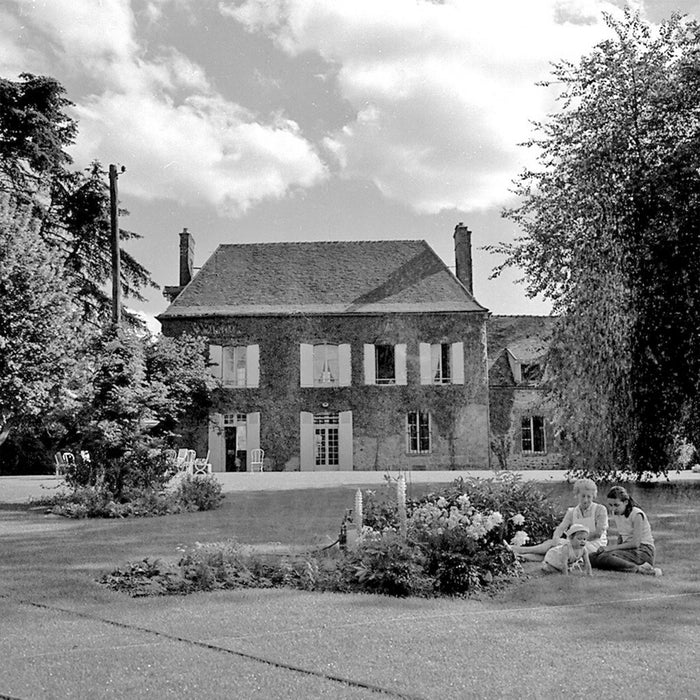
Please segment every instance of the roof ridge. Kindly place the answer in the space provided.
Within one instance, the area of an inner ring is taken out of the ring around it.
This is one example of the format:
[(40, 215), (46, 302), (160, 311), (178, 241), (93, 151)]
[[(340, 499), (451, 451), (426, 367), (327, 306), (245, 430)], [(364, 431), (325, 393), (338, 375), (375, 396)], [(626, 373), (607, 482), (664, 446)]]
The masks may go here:
[(396, 238), (398, 239), (384, 239), (368, 240), (364, 239), (352, 240), (336, 240), (314, 241), (280, 241), (258, 242), (232, 243), (220, 243), (218, 247), (239, 246), (288, 245), (294, 246), (301, 245), (326, 245), (349, 244), (363, 244), (386, 243), (400, 242), (421, 243), (427, 244), (427, 240), (414, 238), (410, 239)]

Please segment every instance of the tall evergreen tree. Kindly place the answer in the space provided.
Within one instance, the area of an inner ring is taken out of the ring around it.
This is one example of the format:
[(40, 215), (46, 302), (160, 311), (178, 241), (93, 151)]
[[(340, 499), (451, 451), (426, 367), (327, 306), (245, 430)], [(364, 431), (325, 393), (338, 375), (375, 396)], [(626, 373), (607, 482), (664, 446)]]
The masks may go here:
[(520, 205), (504, 213), (519, 224), (525, 235), (513, 244), (495, 247), (507, 256), (503, 266), (516, 265), (524, 268), (531, 295), (547, 295), (561, 316), (554, 343), (552, 383), (561, 409), (560, 421), (573, 465), (591, 470), (627, 469), (658, 472), (667, 468), (677, 435), (699, 442), (700, 367), (700, 25), (676, 16), (656, 28), (629, 12), (622, 22), (606, 18), (615, 37), (602, 43), (578, 63), (555, 63), (552, 79), (545, 84), (559, 89), (560, 110), (536, 126), (538, 136), (526, 145), (538, 149), (538, 168), (524, 172), (515, 184)]
[[(74, 141), (79, 127), (68, 111), (72, 104), (66, 97), (63, 87), (52, 78), (23, 74), (18, 82), (0, 78), (0, 190), (13, 195), (21, 202), (32, 203), (34, 216), (41, 221), (40, 233), (45, 242), (57, 250), (65, 266), (65, 273), (78, 300), (85, 320), (99, 323), (109, 318), (111, 301), (104, 289), (111, 276), (110, 207), (107, 176), (100, 164), (95, 162), (83, 172), (70, 170), (72, 160), (66, 150)], [(147, 270), (123, 249), (121, 253), (122, 267), (121, 281), (123, 297), (143, 300), (141, 290), (148, 286), (156, 287)], [(120, 229), (120, 240), (124, 242), (140, 236), (132, 232)]]

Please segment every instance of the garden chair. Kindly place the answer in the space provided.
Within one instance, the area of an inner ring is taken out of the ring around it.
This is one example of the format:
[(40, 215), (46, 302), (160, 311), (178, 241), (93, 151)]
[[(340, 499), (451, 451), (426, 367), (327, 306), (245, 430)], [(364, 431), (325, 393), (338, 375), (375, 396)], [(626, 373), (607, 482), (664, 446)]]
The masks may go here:
[(181, 466), (181, 469), (191, 474), (193, 473), (194, 464), (196, 457), (196, 450), (188, 450), (184, 461)]
[(255, 472), (256, 471), (262, 472), (264, 464), (264, 449), (256, 448), (251, 451), (251, 471)]
[(187, 459), (189, 450), (185, 448), (182, 448), (177, 451), (176, 460), (176, 467), (180, 470), (184, 469)]
[(66, 463), (64, 460), (63, 456), (60, 452), (56, 452), (54, 460), (55, 472), (55, 476), (60, 476), (65, 473)]
[(211, 474), (212, 470), (211, 464), (208, 462), (209, 457), (209, 450), (205, 458), (195, 458), (193, 462), (192, 469), (192, 473), (195, 475), (202, 475)]
[(173, 449), (164, 449), (163, 452), (163, 456), (166, 463), (169, 467), (173, 466), (177, 466), (178, 462), (177, 457), (177, 452)]
[(64, 462), (67, 468), (68, 467), (75, 467), (75, 459), (74, 455), (70, 452), (64, 452), (63, 455)]

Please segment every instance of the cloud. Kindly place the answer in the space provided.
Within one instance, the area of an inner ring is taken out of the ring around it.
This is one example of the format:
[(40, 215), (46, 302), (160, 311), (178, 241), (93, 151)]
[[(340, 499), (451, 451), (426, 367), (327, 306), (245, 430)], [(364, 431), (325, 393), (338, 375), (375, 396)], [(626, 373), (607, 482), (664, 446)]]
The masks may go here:
[[(85, 82), (86, 94), (76, 101), (75, 113), (79, 121), (79, 137), (71, 152), (77, 164), (86, 165), (95, 158), (128, 165), (128, 174), (119, 183), (123, 192), (148, 199), (167, 198), (190, 204), (204, 203), (216, 206), (223, 213), (236, 216), (263, 199), (283, 197), (291, 188), (311, 186), (326, 176), (326, 169), (318, 153), (293, 121), (277, 118), (265, 120), (222, 96), (210, 83), (202, 67), (171, 46), (144, 46), (136, 29), (136, 19), (129, 0), (53, 0), (43, 3), (18, 0), (14, 5), (37, 53), (31, 62), (44, 70), (52, 63), (75, 82)], [(146, 3), (143, 12), (149, 19), (158, 18), (168, 4), (159, 0)], [(11, 64), (0, 61), (3, 70)]]
[(385, 195), (403, 202), (421, 212), (432, 213), (453, 208), (469, 211), (505, 202), (509, 187), (528, 155), (516, 145), (530, 136), (530, 120), (542, 118), (552, 106), (551, 93), (534, 85), (549, 74), (549, 61), (564, 58), (576, 59), (606, 35), (601, 10), (617, 13), (615, 5), (601, 0), (539, 0), (535, 2), (466, 3), (461, 0), (447, 0), (440, 4), (425, 1), (385, 0), (248, 0), (221, 4), (222, 12), (244, 25), (250, 32), (264, 32), (291, 56), (314, 50), (336, 67), (339, 92), (355, 109), (356, 116), (324, 141), (345, 176), (370, 178)]

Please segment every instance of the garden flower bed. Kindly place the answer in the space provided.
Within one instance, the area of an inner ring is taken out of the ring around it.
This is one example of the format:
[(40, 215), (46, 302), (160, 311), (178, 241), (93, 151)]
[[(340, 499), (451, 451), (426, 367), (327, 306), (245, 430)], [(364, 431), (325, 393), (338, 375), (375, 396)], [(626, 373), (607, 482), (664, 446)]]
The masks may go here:
[(265, 552), (232, 541), (197, 544), (181, 549), (179, 559), (133, 562), (102, 577), (101, 582), (113, 589), (133, 596), (183, 594), (196, 591), (250, 587), (288, 587), (316, 591), (365, 592), (402, 596), (466, 595), (492, 590), (523, 574), (507, 543), (524, 541), (529, 537), (538, 540), (548, 536), (558, 520), (556, 509), (532, 483), (522, 482), (517, 475), (505, 473), (492, 479), (459, 479), (447, 488), (415, 500), (406, 499), (404, 479), (388, 480), (383, 494), (371, 491), (357, 492), (353, 510), (347, 512), (342, 524), (340, 540), (332, 546), (312, 551)]

